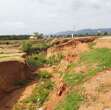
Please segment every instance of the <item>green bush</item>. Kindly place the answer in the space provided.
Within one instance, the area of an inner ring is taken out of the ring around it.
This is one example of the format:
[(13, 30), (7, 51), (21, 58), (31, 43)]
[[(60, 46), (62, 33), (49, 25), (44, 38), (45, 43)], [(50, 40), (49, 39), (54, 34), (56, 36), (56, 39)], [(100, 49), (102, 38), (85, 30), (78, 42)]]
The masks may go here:
[(27, 41), (24, 41), (22, 44), (22, 49), (23, 51), (28, 53), (29, 52), (31, 51), (32, 47), (32, 46), (31, 42)]
[(34, 67), (41, 66), (45, 64), (46, 63), (46, 59), (43, 53), (39, 53), (41, 54), (34, 54), (28, 57), (26, 60), (28, 64)]
[(71, 91), (63, 100), (63, 101), (59, 103), (55, 109), (56, 110), (78, 110), (81, 103), (84, 99), (83, 96), (79, 95), (81, 94), (75, 93)]

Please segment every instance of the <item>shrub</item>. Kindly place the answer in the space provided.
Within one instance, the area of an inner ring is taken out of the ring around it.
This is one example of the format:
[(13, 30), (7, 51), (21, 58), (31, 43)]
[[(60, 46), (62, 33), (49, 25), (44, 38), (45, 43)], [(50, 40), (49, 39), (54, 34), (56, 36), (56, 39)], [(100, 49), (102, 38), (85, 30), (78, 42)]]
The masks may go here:
[(26, 60), (28, 64), (34, 67), (41, 66), (46, 63), (46, 61), (45, 57), (43, 53), (39, 53), (41, 54), (34, 54), (28, 57)]
[(31, 51), (32, 47), (32, 46), (31, 42), (27, 41), (24, 41), (22, 44), (22, 50), (25, 52), (29, 53)]

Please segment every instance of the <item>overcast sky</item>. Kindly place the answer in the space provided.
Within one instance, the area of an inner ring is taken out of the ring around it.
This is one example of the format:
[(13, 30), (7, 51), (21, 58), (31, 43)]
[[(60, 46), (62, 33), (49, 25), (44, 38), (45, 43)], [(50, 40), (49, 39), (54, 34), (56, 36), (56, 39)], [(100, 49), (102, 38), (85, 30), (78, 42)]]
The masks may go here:
[(38, 32), (49, 33), (63, 31), (68, 30), (88, 28), (98, 28), (111, 27), (111, 0), (0, 0), (0, 34), (16, 34), (29, 33)]

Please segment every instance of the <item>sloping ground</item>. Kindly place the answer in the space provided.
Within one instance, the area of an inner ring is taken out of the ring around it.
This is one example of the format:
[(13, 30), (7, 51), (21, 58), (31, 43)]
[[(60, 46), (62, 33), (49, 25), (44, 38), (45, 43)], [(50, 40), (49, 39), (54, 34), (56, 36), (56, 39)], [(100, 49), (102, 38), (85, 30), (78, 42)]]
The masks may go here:
[(84, 93), (87, 99), (86, 102), (82, 105), (81, 106), (79, 110), (110, 110), (111, 108), (111, 100), (110, 102), (111, 98), (111, 69), (109, 70), (107, 70), (100, 73), (98, 73), (98, 75), (94, 77), (90, 80), (84, 83), (83, 88), (84, 86)]
[[(47, 69), (48, 68), (44, 68), (44, 70), (47, 70), (49, 73), (51, 70), (52, 74), (52, 77), (53, 75), (52, 80), (54, 83), (54, 88), (52, 92), (50, 92), (49, 96), (49, 100), (48, 100), (43, 104), (43, 108), (46, 108), (43, 110), (54, 110), (55, 106), (62, 100), (67, 93), (69, 88), (67, 86), (66, 88), (66, 84), (65, 86), (63, 80), (60, 76), (60, 74), (58, 74), (59, 70), (59, 67), (56, 67), (54, 68), (51, 67)], [(62, 68), (62, 65), (61, 66)]]
[[(77, 42), (75, 39), (64, 43), (60, 45), (58, 45), (55, 47), (50, 48), (47, 53), (48, 55), (48, 57), (54, 54), (57, 55), (55, 54), (62, 53), (64, 55), (64, 59), (60, 62), (58, 66), (56, 66), (53, 68), (45, 68), (46, 70), (52, 73), (53, 77), (52, 79), (55, 84), (54, 89), (49, 95), (49, 100), (44, 103), (43, 108), (46, 108), (43, 110), (55, 110), (56, 105), (60, 103), (60, 101), (64, 99), (64, 98), (70, 90), (70, 87), (66, 86), (64, 80), (63, 82), (63, 78), (60, 76), (60, 72), (64, 72), (63, 73), (67, 71), (68, 69), (68, 65), (73, 62), (77, 62), (79, 59), (79, 54), (89, 50), (88, 44), (86, 43), (82, 43), (82, 41), (85, 42), (92, 42), (95, 39), (91, 39), (91, 41), (88, 39), (89, 40), (83, 39), (82, 38), (81, 42), (77, 40)], [(81, 72), (83, 68), (83, 72), (84, 71), (84, 67), (82, 68), (76, 69), (79, 71), (80, 70)]]
[(31, 79), (32, 74), (30, 73), (32, 73), (28, 66), (23, 62), (15, 61), (7, 61), (3, 62), (0, 62), (0, 91), (1, 95), (0, 93), (0, 98), (5, 94), (12, 91), (13, 90), (19, 87), (16, 85), (19, 85), (19, 81), (21, 81), (21, 82), (26, 80)]

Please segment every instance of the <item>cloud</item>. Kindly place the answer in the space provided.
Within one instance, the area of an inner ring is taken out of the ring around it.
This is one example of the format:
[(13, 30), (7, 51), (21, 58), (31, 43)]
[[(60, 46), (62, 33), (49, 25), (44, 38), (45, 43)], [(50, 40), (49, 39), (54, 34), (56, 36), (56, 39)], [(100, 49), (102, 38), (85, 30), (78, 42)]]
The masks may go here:
[(6, 21), (1, 23), (1, 27), (6, 28), (6, 27), (10, 28), (14, 28), (18, 29), (25, 28), (25, 24), (23, 22), (19, 21)]
[(104, 27), (111, 26), (110, 20), (111, 18), (111, 14), (110, 16), (111, 10), (111, 0), (0, 0), (0, 34), (2, 33), (6, 34), (11, 33), (31, 33), (37, 31), (47, 33), (49, 33), (57, 31), (68, 30), (72, 30), (74, 24), (77, 29), (80, 28)]
[(23, 31), (26, 29), (27, 29), (27, 27), (24, 22), (18, 21), (5, 21), (1, 23), (0, 26), (0, 34), (14, 34), (27, 33)]
[[(109, 0), (89, 0), (85, 1), (81, 0), (72, 0), (72, 8), (77, 10), (82, 9), (88, 9), (89, 10), (94, 9), (103, 9), (107, 10), (111, 4), (111, 1)], [(109, 6), (108, 7), (108, 5), (109, 5)], [(96, 11), (97, 11), (98, 10), (96, 10)]]
[(49, 0), (38, 0), (39, 3), (49, 5), (54, 5), (56, 2), (57, 1)]

